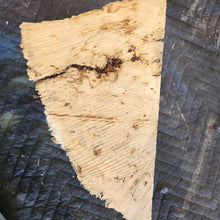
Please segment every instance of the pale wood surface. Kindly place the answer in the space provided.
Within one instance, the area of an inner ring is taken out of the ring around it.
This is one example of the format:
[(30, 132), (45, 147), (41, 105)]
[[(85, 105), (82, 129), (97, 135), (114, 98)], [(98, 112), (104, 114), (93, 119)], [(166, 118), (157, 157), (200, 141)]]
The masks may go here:
[(160, 83), (160, 76), (163, 46), (162, 39), (164, 35), (165, 15), (166, 4), (165, 0), (138, 0), (111, 3), (100, 10), (91, 11), (69, 19), (38, 23), (25, 23), (21, 24), (22, 34), (22, 45), (24, 56), (28, 61), (28, 73), (30, 80), (37, 81), (37, 89), (41, 96), (50, 129), (56, 140), (66, 151), (81, 183), (92, 193), (106, 200), (106, 206), (114, 208), (119, 211), (128, 219), (134, 220), (151, 219), (151, 214), (155, 156), (159, 101)]

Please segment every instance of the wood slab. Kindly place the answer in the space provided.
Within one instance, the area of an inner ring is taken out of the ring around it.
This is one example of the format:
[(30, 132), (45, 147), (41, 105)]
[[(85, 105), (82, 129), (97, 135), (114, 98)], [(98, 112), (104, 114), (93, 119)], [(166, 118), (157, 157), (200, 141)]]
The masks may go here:
[(89, 12), (68, 19), (38, 23), (22, 23), (21, 28), (23, 53), (28, 62), (28, 73), (30, 80), (36, 81), (36, 88), (41, 96), (50, 130), (57, 141), (66, 151), (81, 183), (93, 194), (106, 201), (106, 206), (117, 209), (128, 219), (134, 220), (151, 219), (151, 215), (156, 144), (160, 87), (160, 73), (162, 65), (163, 39), (164, 33), (166, 0), (123, 0), (125, 1), (107, 4), (103, 9)]

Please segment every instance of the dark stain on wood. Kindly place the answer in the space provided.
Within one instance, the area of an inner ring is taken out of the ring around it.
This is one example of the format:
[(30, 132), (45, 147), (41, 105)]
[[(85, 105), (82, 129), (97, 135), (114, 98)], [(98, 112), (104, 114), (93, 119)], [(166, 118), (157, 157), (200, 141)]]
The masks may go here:
[(138, 129), (139, 127), (137, 123), (133, 123), (132, 127), (135, 129)]
[(140, 56), (138, 56), (135, 54), (134, 54), (131, 59), (132, 63), (133, 62), (140, 60), (141, 60)]
[(153, 76), (158, 77), (160, 76), (160, 72), (159, 72), (155, 74), (153, 74)]
[(78, 173), (81, 173), (82, 171), (82, 167), (78, 165), (77, 164), (76, 171), (78, 171)]
[(160, 59), (158, 58), (153, 61), (156, 63), (160, 63)]
[(93, 151), (93, 154), (96, 156), (100, 155), (102, 151), (102, 149), (97, 149)]

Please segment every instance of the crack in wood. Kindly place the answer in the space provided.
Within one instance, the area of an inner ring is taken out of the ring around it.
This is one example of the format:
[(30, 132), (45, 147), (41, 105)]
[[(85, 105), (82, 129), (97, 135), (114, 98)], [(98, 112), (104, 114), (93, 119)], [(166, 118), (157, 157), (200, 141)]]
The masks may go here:
[[(51, 116), (64, 117), (72, 117), (79, 118), (94, 119), (99, 119), (108, 121), (117, 122), (115, 121), (120, 121), (120, 120), (114, 117), (108, 117), (97, 115), (86, 115), (82, 114), (78, 115), (65, 114), (49, 113), (47, 114)], [(132, 120), (131, 118), (131, 121), (136, 122), (146, 122), (150, 120), (148, 119), (134, 119)]]
[(82, 115), (84, 114), (78, 115), (63, 114), (59, 114), (54, 113), (50, 114), (47, 115), (49, 115), (63, 117), (67, 117), (65, 116), (70, 117), (85, 118), (100, 119), (109, 120), (113, 120), (116, 118), (112, 117), (99, 116), (93, 115)]
[(106, 74), (106, 76), (108, 72), (117, 72), (117, 71), (121, 66), (122, 62), (123, 63), (121, 59), (117, 58), (110, 58), (106, 60), (108, 61), (107, 62), (104, 68), (97, 67), (85, 66), (87, 65), (72, 64), (68, 65), (65, 69), (58, 73), (52, 74), (54, 75), (47, 76), (37, 81), (37, 82), (41, 82), (45, 80), (50, 79), (56, 78), (56, 77), (64, 74), (71, 68), (75, 68), (79, 70), (80, 71), (84, 71), (88, 70), (90, 71), (94, 71), (96, 72), (96, 76), (99, 80), (101, 78), (102, 74)]

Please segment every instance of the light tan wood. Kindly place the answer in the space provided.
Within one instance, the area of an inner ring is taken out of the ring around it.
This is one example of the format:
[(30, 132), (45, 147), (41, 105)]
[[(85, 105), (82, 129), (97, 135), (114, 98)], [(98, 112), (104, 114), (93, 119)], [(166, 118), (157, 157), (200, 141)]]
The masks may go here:
[(128, 220), (147, 220), (151, 219), (154, 170), (160, 87), (160, 74), (162, 63), (162, 58), (166, 3), (165, 0), (125, 0), (121, 2), (110, 3), (102, 9), (89, 12), (68, 19), (38, 23), (22, 23), (21, 28), (23, 53), (28, 62), (28, 74), (30, 79), (37, 82), (36, 87), (40, 94), (44, 105), (48, 123), (53, 136), (66, 152), (76, 172), (79, 179), (85, 188), (102, 199), (106, 200), (106, 206), (119, 210)]

